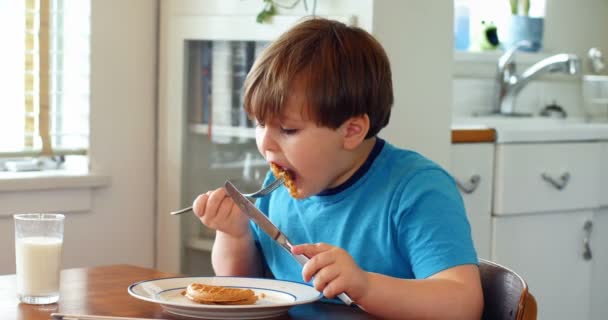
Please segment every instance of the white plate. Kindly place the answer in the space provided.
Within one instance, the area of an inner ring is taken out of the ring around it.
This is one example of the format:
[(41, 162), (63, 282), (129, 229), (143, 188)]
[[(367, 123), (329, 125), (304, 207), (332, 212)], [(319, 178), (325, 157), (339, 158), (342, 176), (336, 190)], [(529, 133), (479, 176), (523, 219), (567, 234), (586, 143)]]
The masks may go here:
[[(292, 306), (309, 303), (319, 300), (323, 295), (307, 284), (270, 279), (235, 277), (173, 277), (167, 278), (147, 280), (135, 283), (129, 286), (128, 290), (129, 294), (138, 299), (160, 304), (165, 311), (176, 315), (188, 317), (210, 319), (259, 319), (273, 317), (286, 313)], [(258, 297), (258, 301), (252, 305), (208, 305), (195, 303), (180, 294), (192, 282), (221, 286), (252, 289)]]

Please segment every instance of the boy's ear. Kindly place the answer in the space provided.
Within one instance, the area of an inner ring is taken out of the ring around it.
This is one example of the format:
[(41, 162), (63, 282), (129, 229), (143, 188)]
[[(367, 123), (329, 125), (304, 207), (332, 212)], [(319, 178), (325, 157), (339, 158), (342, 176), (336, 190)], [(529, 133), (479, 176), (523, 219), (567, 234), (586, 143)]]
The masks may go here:
[(370, 126), (370, 121), (368, 116), (365, 114), (363, 115), (349, 118), (343, 125), (344, 139), (343, 141), (345, 149), (350, 150), (354, 149), (360, 145), (365, 138), (369, 130)]

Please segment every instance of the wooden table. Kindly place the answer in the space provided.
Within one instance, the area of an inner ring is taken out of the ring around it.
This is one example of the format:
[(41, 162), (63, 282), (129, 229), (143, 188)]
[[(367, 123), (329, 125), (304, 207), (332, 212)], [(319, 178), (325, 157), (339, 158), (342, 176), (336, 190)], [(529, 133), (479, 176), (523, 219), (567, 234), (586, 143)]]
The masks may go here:
[[(107, 266), (63, 270), (61, 274), (60, 295), (60, 300), (57, 304), (41, 305), (20, 304), (16, 297), (16, 275), (10, 275), (0, 276), (0, 319), (5, 320), (48, 320), (51, 313), (56, 312), (75, 314), (91, 314), (111, 316), (158, 318), (165, 319), (183, 319), (164, 312), (159, 305), (134, 298), (128, 294), (127, 289), (129, 285), (142, 280), (175, 276), (170, 274), (151, 269), (127, 265), (113, 265)], [(288, 314), (278, 319), (375, 319), (358, 308), (317, 302), (312, 304), (301, 305), (291, 308)]]

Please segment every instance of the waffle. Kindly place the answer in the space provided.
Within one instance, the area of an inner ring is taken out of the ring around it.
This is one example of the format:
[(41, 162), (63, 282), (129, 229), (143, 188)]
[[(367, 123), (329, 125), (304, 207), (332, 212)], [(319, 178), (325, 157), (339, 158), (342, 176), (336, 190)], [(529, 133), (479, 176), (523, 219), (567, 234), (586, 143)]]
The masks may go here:
[(270, 164), (270, 165), (273, 175), (278, 179), (282, 177), (283, 179), (284, 177), (284, 184), (287, 188), (291, 196), (295, 198), (298, 198), (299, 196), (295, 182), (293, 179), (293, 176), (291, 172), (280, 167), (273, 163)]
[(254, 304), (258, 299), (253, 290), (249, 289), (232, 288), (220, 286), (216, 286), (197, 283), (191, 283), (182, 294), (192, 301), (203, 304), (237, 305), (245, 305)]

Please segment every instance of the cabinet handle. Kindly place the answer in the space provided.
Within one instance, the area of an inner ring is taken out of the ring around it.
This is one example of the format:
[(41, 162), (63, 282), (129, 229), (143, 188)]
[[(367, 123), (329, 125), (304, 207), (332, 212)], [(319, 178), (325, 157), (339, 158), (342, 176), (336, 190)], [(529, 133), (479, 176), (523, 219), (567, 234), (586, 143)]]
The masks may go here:
[(541, 176), (544, 180), (548, 182), (556, 188), (556, 189), (561, 190), (565, 188), (568, 183), (570, 178), (570, 174), (567, 172), (565, 172), (557, 179), (546, 173), (542, 173)]
[(459, 189), (460, 189), (465, 193), (470, 194), (474, 192), (479, 185), (481, 179), (480, 175), (476, 174), (474, 174), (469, 180), (468, 182), (464, 183), (461, 182), (457, 179), (455, 179), (456, 182)]
[(583, 259), (588, 261), (592, 259), (592, 254), (590, 241), (592, 229), (593, 227), (593, 222), (589, 220), (586, 220), (584, 224), (583, 229), (585, 233), (585, 236), (583, 240)]

